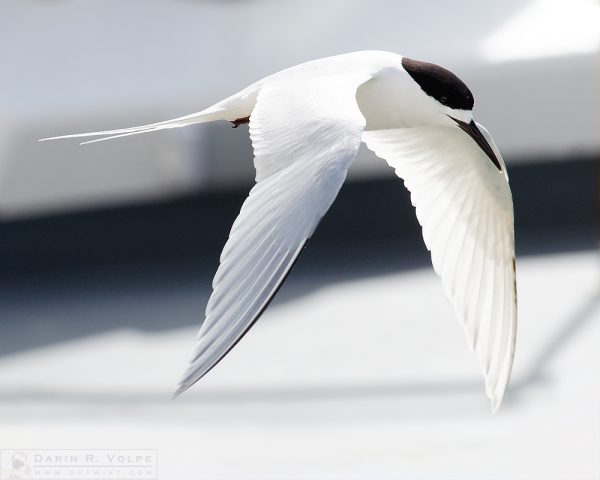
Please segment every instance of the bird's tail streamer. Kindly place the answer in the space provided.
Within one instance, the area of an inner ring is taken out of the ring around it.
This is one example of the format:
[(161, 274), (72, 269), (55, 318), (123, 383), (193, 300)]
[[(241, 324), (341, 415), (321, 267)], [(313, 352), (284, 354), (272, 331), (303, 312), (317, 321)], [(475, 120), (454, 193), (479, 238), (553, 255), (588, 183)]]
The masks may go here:
[(103, 141), (117, 138), (162, 130), (182, 127), (194, 124), (208, 122), (220, 119), (222, 111), (212, 108), (200, 112), (180, 117), (173, 119), (145, 125), (120, 129), (101, 131), (73, 134), (44, 138), (38, 141), (45, 141), (71, 138), (102, 137), (85, 141), (80, 143), (81, 145)]

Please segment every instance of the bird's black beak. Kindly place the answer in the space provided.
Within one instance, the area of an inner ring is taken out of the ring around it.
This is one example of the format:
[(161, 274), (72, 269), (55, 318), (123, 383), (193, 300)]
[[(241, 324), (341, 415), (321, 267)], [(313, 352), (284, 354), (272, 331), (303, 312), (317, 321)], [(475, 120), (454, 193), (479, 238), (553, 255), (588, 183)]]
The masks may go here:
[(470, 136), (482, 150), (490, 159), (498, 169), (500, 171), (502, 171), (501, 163), (495, 154), (492, 148), (479, 129), (476, 124), (474, 120), (469, 123), (462, 121), (450, 116), (457, 124), (460, 128)]

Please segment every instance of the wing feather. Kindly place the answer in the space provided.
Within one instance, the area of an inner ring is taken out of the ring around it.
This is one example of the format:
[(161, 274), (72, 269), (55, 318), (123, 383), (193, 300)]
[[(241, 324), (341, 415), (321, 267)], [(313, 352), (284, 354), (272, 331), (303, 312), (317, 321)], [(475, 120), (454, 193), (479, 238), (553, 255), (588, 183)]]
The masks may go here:
[[(516, 325), (516, 296), (514, 258), (514, 236), (512, 199), (503, 161), (503, 173), (499, 171), (473, 141), (458, 128), (444, 127), (418, 127), (412, 128), (369, 131), (363, 132), (363, 139), (369, 148), (391, 165), (410, 191), (417, 218), (422, 227), (424, 242), (431, 252), (433, 268), (441, 277), (445, 293), (454, 305), (459, 322), (463, 326), (468, 343), (475, 352), (485, 378), (486, 392), (492, 403), (492, 410), (496, 411), (503, 397), (509, 378), (514, 354)], [(500, 155), (487, 130), (478, 126), (500, 159)]]
[(180, 394), (207, 373), (241, 338), (260, 316), (281, 285), (308, 239), (336, 196), (345, 178), (347, 169), (358, 151), (365, 121), (355, 101), (356, 89), (368, 77), (345, 77), (320, 78), (308, 82), (288, 81), (264, 86), (258, 96), (256, 106), (250, 118), (250, 134), (255, 154), (256, 182), (232, 227), (229, 238), (220, 257), (220, 265), (213, 281), (213, 289), (190, 363), (175, 395)]

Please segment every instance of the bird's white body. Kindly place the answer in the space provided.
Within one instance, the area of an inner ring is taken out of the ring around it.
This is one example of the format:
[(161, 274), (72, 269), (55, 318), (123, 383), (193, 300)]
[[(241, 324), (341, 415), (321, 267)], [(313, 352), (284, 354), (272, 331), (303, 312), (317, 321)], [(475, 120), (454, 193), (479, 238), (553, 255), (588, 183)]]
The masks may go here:
[[(106, 136), (95, 141), (218, 120), (248, 122), (255, 155), (256, 182), (234, 223), (213, 282), (213, 289), (191, 361), (177, 394), (185, 390), (210, 370), (243, 336), (264, 311), (289, 272), (304, 245), (335, 198), (362, 141), (394, 168), (409, 190), (435, 270), (441, 277), (447, 295), (455, 307), (457, 316), (479, 360), (494, 411), (498, 408), (509, 379), (514, 353), (516, 329), (516, 299), (512, 200), (504, 162), (489, 133), (472, 119), (472, 95), (459, 79), (442, 68), (386, 52), (364, 51), (311, 61), (276, 73), (198, 113), (151, 125), (71, 136)], [(370, 328), (376, 328), (376, 319), (367, 319)]]

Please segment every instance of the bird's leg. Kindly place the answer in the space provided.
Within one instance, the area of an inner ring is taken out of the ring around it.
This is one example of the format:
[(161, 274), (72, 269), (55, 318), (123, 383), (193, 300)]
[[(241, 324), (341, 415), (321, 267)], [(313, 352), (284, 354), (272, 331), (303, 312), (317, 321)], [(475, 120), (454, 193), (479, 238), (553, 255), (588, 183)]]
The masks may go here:
[(232, 121), (231, 122), (233, 126), (233, 128), (236, 128), (243, 124), (248, 124), (250, 120), (250, 116), (246, 116), (248, 117), (244, 117), (236, 119)]

